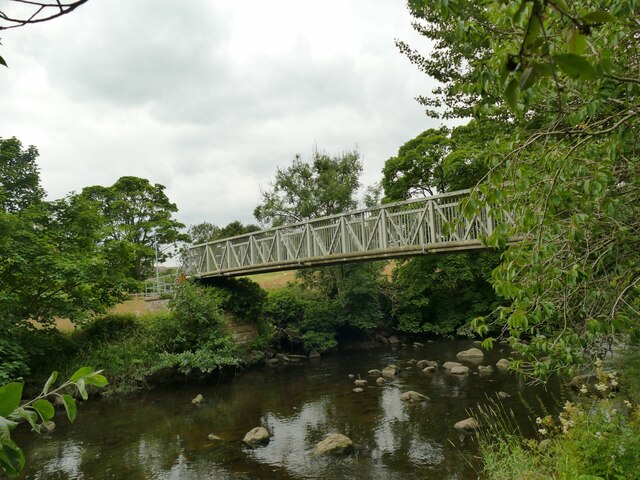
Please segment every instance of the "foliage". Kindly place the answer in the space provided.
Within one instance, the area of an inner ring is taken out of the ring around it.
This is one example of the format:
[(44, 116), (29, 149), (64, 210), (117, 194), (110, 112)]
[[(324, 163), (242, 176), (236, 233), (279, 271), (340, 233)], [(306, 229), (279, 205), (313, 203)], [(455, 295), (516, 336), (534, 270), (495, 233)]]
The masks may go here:
[[(336, 347), (335, 337), (338, 329), (368, 330), (377, 327), (382, 320), (379, 296), (380, 263), (369, 263), (301, 270), (296, 275), (301, 281), (301, 287), (289, 287), (286, 292), (269, 297), (266, 311), (274, 315), (273, 319), (293, 343), (302, 341), (306, 349), (323, 351)], [(254, 214), (259, 221), (272, 221), (274, 226), (349, 211), (357, 206), (356, 194), (360, 185), (359, 176), (363, 168), (356, 150), (333, 158), (315, 151), (312, 163), (306, 163), (298, 155), (288, 169), (277, 169), (276, 177), (271, 190), (262, 193), (263, 203), (256, 208)], [(367, 202), (374, 203), (379, 197), (379, 190), (374, 187), (369, 189)], [(293, 294), (301, 297), (300, 302), (292, 301)], [(300, 309), (304, 309), (304, 315), (297, 319)]]
[(194, 245), (232, 237), (249, 233), (260, 230), (259, 225), (251, 224), (243, 225), (242, 222), (236, 220), (231, 222), (224, 227), (219, 227), (208, 222), (203, 222), (199, 224), (193, 225), (189, 228), (188, 233), (191, 239), (191, 243)]
[(636, 460), (640, 455), (640, 405), (634, 405), (627, 400), (621, 403), (613, 399), (613, 395), (609, 388), (617, 383), (615, 374), (606, 374), (598, 365), (598, 397), (583, 398), (577, 402), (567, 402), (558, 416), (547, 415), (536, 419), (536, 438), (522, 439), (514, 428), (505, 409), (497, 405), (480, 407), (479, 412), (482, 428), (479, 437), (480, 450), (485, 462), (485, 472), (490, 479), (530, 478), (535, 479), (555, 478), (560, 479), (636, 479), (640, 474), (640, 466)]
[(94, 314), (102, 312), (122, 299), (127, 283), (113, 263), (111, 255), (101, 243), (103, 224), (102, 218), (93, 204), (78, 196), (70, 196), (64, 199), (49, 202), (42, 200), (43, 191), (40, 185), (35, 159), (37, 152), (33, 146), (23, 152), (18, 141), (2, 141), (3, 152), (13, 152), (3, 159), (6, 177), (3, 181), (4, 210), (0, 210), (0, 292), (0, 348), (9, 355), (3, 355), (0, 367), (0, 378), (4, 381), (17, 378), (29, 372), (26, 366), (34, 356), (41, 352), (47, 340), (47, 329), (52, 328), (55, 317), (67, 318), (74, 322), (82, 321)]
[(450, 129), (446, 127), (426, 130), (400, 147), (397, 156), (390, 158), (384, 163), (382, 185), (385, 194), (384, 201), (399, 201), (418, 196), (430, 195), (469, 188), (475, 185), (487, 173), (492, 153), (486, 146), (500, 133), (508, 132), (511, 128), (507, 121), (496, 119), (471, 120), (468, 124)]
[(254, 209), (254, 215), (258, 221), (275, 226), (297, 222), (307, 219), (335, 214), (355, 208), (357, 204), (354, 195), (360, 185), (359, 178), (362, 171), (362, 165), (357, 151), (347, 152), (334, 158), (315, 150), (311, 162), (305, 161), (297, 154), (289, 168), (285, 169), (277, 169), (274, 181), (270, 189), (262, 192), (262, 203)]
[(13, 137), (9, 139), (0, 139), (0, 210), (10, 214), (21, 210), (40, 201), (44, 198), (45, 193), (40, 184), (39, 171), (36, 162), (38, 155), (37, 149), (33, 146), (23, 149), (22, 144), (17, 138)]
[[(522, 240), (507, 251), (502, 264), (495, 272), (493, 282), (498, 294), (511, 302), (494, 316), (476, 323), (479, 331), (486, 334), (491, 322), (507, 328), (522, 359), (515, 365), (523, 372), (542, 379), (554, 372), (567, 372), (571, 366), (608, 344), (607, 335), (637, 327), (640, 274), (638, 159), (639, 83), (635, 74), (640, 63), (635, 39), (638, 33), (639, 8), (634, 0), (588, 1), (542, 1), (472, 2), (468, 1), (432, 2), (413, 0), (408, 4), (417, 21), (415, 28), (433, 42), (434, 50), (428, 58), (400, 42), (400, 48), (423, 70), (441, 82), (430, 98), (422, 97), (423, 103), (433, 110), (444, 107), (444, 117), (508, 118), (514, 130), (498, 134), (488, 147), (492, 150), (490, 176), (465, 208), (470, 215), (488, 206), (494, 212), (511, 211), (516, 224), (501, 223), (487, 240), (490, 246), (503, 246), (511, 238)], [(517, 340), (533, 336), (529, 346)]]
[(306, 291), (298, 285), (291, 284), (286, 288), (268, 293), (267, 301), (264, 308), (264, 315), (276, 328), (275, 340), (281, 342), (285, 340), (291, 344), (301, 344), (305, 350), (323, 352), (333, 349), (337, 346), (335, 336), (338, 323), (339, 307), (334, 301), (327, 301), (313, 292)]
[(397, 323), (398, 330), (410, 333), (432, 333), (442, 335), (454, 335), (458, 328), (480, 315), (486, 314), (498, 306), (498, 301), (490, 283), (491, 272), (500, 261), (499, 254), (491, 252), (463, 253), (447, 255), (433, 255), (418, 257), (401, 263), (393, 270), (393, 281), (386, 289), (392, 301), (392, 314)]
[(220, 308), (237, 319), (252, 322), (256, 322), (261, 315), (267, 294), (257, 283), (245, 277), (235, 278), (212, 278), (201, 281), (206, 285), (214, 292), (220, 303)]
[(143, 280), (151, 274), (157, 253), (158, 261), (163, 262), (167, 257), (167, 247), (175, 246), (179, 241), (187, 241), (189, 236), (179, 231), (185, 226), (171, 217), (177, 210), (177, 206), (170, 202), (164, 191), (165, 187), (159, 184), (152, 185), (147, 179), (128, 176), (119, 178), (111, 187), (95, 186), (83, 188), (81, 197), (97, 203), (108, 227), (104, 236), (105, 247), (121, 260), (120, 266), (125, 269), (128, 276), (137, 280)]
[(75, 421), (77, 410), (76, 400), (68, 392), (74, 388), (84, 401), (88, 399), (87, 387), (92, 386), (100, 388), (108, 384), (107, 379), (101, 374), (102, 370), (95, 370), (90, 367), (82, 367), (73, 373), (67, 381), (54, 388), (56, 382), (58, 378), (58, 372), (54, 371), (47, 380), (40, 394), (35, 398), (21, 404), (24, 383), (15, 382), (0, 385), (0, 469), (11, 476), (17, 475), (23, 468), (25, 464), (25, 458), (21, 449), (11, 438), (11, 431), (22, 421), (27, 421), (35, 432), (40, 433), (42, 428), (47, 426), (55, 414), (55, 407), (47, 398), (54, 398), (63, 404), (68, 418), (71, 422)]
[[(442, 335), (451, 335), (457, 333), (458, 329), (476, 317), (490, 313), (498, 304), (490, 282), (492, 269), (499, 265), (499, 253), (490, 252), (478, 254), (439, 255), (413, 258), (399, 263), (393, 274), (393, 282), (386, 287), (385, 291), (391, 302), (391, 313), (399, 331), (411, 333), (432, 333)], [(385, 194), (385, 201), (399, 201), (419, 195), (425, 195), (472, 187), (487, 173), (490, 152), (486, 150), (486, 143), (500, 131), (505, 131), (509, 128), (503, 121), (493, 120), (472, 121), (466, 125), (449, 129), (445, 127), (427, 130), (399, 148), (398, 155), (387, 160), (384, 167), (382, 184)]]

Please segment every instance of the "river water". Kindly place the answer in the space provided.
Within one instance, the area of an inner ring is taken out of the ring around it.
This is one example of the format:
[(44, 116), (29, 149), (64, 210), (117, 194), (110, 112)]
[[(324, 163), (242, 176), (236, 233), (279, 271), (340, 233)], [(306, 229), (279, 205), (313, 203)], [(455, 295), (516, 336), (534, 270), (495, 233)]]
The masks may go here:
[[(560, 400), (559, 390), (528, 387), (519, 383), (513, 375), (497, 372), (482, 378), (472, 364), (472, 374), (460, 377), (447, 373), (441, 368), (434, 374), (427, 375), (410, 366), (409, 360), (456, 361), (456, 352), (473, 346), (470, 341), (437, 341), (418, 348), (405, 348), (394, 351), (389, 348), (339, 352), (321, 359), (278, 367), (260, 367), (244, 372), (231, 381), (176, 385), (115, 399), (94, 399), (80, 406), (75, 424), (70, 424), (61, 412), (56, 418), (57, 429), (40, 437), (24, 430), (16, 432), (15, 439), (27, 453), (27, 466), (21, 478), (36, 479), (284, 479), (482, 479), (475, 438), (457, 433), (454, 423), (469, 416), (467, 412), (503, 390), (512, 396), (502, 402), (520, 421), (525, 432), (532, 429), (529, 418), (541, 413), (541, 403), (552, 409)], [(353, 454), (338, 458), (315, 456), (312, 451), (315, 444), (332, 432), (346, 434), (358, 446)], [(390, 363), (403, 367), (395, 381), (380, 388), (366, 372), (374, 368), (381, 369)], [(257, 426), (265, 426), (273, 436), (266, 446), (252, 448), (241, 443), (245, 433)], [(408, 390), (414, 390), (428, 396), (429, 400), (421, 404), (407, 405), (400, 400), (400, 394)], [(500, 346), (487, 354), (481, 364), (494, 365), (499, 358), (509, 356), (508, 347)], [(370, 381), (364, 393), (354, 393), (350, 373)], [(197, 408), (190, 400), (201, 393), (207, 402)], [(209, 433), (221, 437), (222, 441), (208, 440)]]

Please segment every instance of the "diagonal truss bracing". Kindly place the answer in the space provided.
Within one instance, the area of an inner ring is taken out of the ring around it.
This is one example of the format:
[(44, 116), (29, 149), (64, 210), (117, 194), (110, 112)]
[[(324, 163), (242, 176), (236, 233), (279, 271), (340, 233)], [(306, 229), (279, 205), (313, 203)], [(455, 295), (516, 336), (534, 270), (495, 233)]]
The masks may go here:
[[(384, 205), (368, 209), (320, 218), (193, 246), (187, 252), (185, 268), (188, 274), (198, 277), (231, 276), (357, 261), (383, 259), (431, 253), (482, 248), (481, 238), (492, 233), (495, 221), (483, 210), (472, 218), (465, 218), (462, 214), (462, 206), (471, 191), (465, 190), (435, 196)], [(506, 214), (506, 222), (511, 218)]]

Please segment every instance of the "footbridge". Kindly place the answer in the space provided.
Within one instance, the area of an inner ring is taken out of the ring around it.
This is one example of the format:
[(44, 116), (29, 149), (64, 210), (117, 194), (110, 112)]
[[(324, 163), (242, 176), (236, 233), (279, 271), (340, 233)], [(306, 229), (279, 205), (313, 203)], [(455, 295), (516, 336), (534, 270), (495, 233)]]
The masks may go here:
[(193, 246), (187, 251), (185, 270), (189, 276), (200, 278), (247, 275), (257, 273), (332, 265), (358, 261), (388, 259), (443, 252), (466, 251), (483, 248), (482, 237), (491, 234), (497, 221), (511, 221), (511, 218), (493, 218), (486, 209), (467, 219), (463, 214), (463, 208), (470, 194), (470, 189), (383, 205), (361, 210), (314, 219)]

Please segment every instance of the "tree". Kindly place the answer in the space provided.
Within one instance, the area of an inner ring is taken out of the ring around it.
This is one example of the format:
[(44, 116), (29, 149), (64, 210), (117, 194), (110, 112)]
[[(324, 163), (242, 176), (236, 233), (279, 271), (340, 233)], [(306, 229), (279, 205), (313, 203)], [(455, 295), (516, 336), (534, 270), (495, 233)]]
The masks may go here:
[(423, 196), (469, 188), (473, 187), (485, 175), (488, 170), (491, 151), (488, 147), (499, 132), (506, 132), (510, 127), (506, 122), (496, 119), (471, 120), (468, 124), (450, 129), (446, 127), (426, 130), (400, 147), (397, 156), (389, 158), (385, 163), (383, 170), (383, 178), (381, 184), (385, 193), (384, 201), (399, 201), (418, 196)]
[[(477, 254), (431, 255), (399, 261), (393, 273), (393, 281), (384, 288), (391, 302), (392, 315), (397, 324), (398, 330), (413, 333), (428, 333), (452, 335), (475, 317), (488, 314), (499, 304), (490, 284), (492, 269), (499, 264), (500, 256), (496, 251)], [(386, 201), (398, 201), (421, 195), (439, 193), (473, 187), (481, 180), (488, 170), (491, 151), (486, 147), (499, 131), (505, 131), (508, 127), (500, 120), (483, 120), (450, 129), (445, 127), (427, 130), (400, 147), (397, 156), (389, 158), (385, 163), (382, 184)]]
[[(495, 212), (510, 211), (515, 223), (501, 223), (487, 241), (489, 245), (504, 245), (509, 238), (517, 237), (522, 241), (509, 249), (494, 276), (494, 287), (511, 305), (497, 310), (496, 315), (477, 322), (478, 331), (486, 333), (491, 325), (507, 328), (522, 358), (513, 364), (522, 371), (542, 379), (553, 372), (565, 372), (588, 355), (600, 355), (617, 332), (637, 332), (640, 300), (640, 204), (638, 138), (635, 133), (640, 125), (637, 36), (640, 32), (640, 10), (635, 2), (626, 0), (566, 2), (559, 0), (492, 2), (429, 2), (418, 0), (408, 2), (418, 30), (435, 45), (433, 54), (425, 58), (402, 42), (399, 47), (424, 71), (442, 82), (430, 98), (421, 98), (428, 107), (444, 107), (444, 116), (484, 118), (507, 115), (514, 128), (492, 145), (493, 159), (487, 184), (480, 186), (468, 206), (469, 214), (488, 207)], [(531, 339), (529, 344), (520, 341), (524, 336)]]
[(188, 233), (192, 244), (194, 245), (245, 234), (260, 230), (259, 225), (251, 224), (243, 225), (242, 222), (236, 220), (221, 228), (208, 222), (203, 222), (199, 224), (193, 225), (189, 228)]
[[(45, 349), (48, 330), (52, 327), (55, 317), (68, 318), (76, 323), (96, 312), (102, 312), (123, 298), (125, 281), (113, 263), (108, 251), (101, 242), (104, 225), (102, 217), (94, 204), (82, 197), (73, 195), (61, 200), (48, 202), (41, 199), (43, 194), (35, 161), (36, 150), (30, 147), (27, 161), (9, 163), (9, 180), (1, 178), (9, 211), (0, 210), (0, 329), (0, 350), (2, 361), (0, 365), (0, 383), (27, 374), (30, 360)], [(13, 146), (20, 142), (10, 141)]]
[[(300, 156), (295, 157), (290, 167), (283, 169), (278, 168), (275, 180), (268, 191), (262, 192), (263, 202), (255, 210), (254, 214), (260, 222), (271, 222), (275, 226), (348, 211), (357, 206), (356, 194), (360, 184), (359, 178), (362, 168), (358, 152), (354, 151), (334, 157), (315, 151), (311, 162), (304, 162)], [(341, 328), (364, 330), (376, 327), (383, 320), (378, 295), (378, 282), (381, 266), (380, 262), (366, 264), (356, 264), (299, 271), (297, 275), (302, 279), (302, 288), (310, 299), (305, 305), (305, 316), (299, 327), (305, 348), (323, 350), (335, 346), (336, 329)]]
[(168, 256), (165, 247), (174, 246), (180, 241), (188, 241), (188, 235), (180, 232), (184, 225), (171, 217), (178, 210), (176, 205), (170, 202), (164, 191), (165, 187), (159, 184), (152, 185), (147, 179), (136, 177), (126, 176), (120, 178), (115, 184), (109, 187), (97, 186), (85, 187), (81, 193), (82, 197), (97, 203), (106, 221), (107, 229), (103, 240), (106, 248), (119, 256), (122, 268), (126, 268), (128, 277), (138, 280), (143, 280), (151, 274), (157, 251), (159, 261), (164, 261)]
[(8, 213), (13, 213), (42, 200), (46, 194), (40, 184), (39, 172), (36, 162), (38, 155), (37, 149), (33, 146), (23, 149), (22, 144), (17, 138), (13, 137), (9, 139), (0, 139), (0, 209)]
[(360, 186), (359, 177), (362, 171), (362, 165), (357, 151), (347, 152), (334, 158), (315, 149), (311, 162), (304, 161), (300, 155), (296, 155), (290, 167), (283, 169), (278, 168), (271, 189), (262, 192), (262, 203), (254, 209), (254, 215), (261, 223), (276, 226), (347, 211), (358, 206), (354, 195)]

